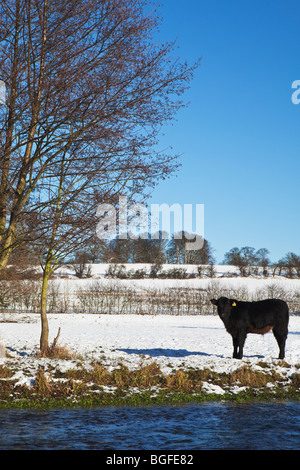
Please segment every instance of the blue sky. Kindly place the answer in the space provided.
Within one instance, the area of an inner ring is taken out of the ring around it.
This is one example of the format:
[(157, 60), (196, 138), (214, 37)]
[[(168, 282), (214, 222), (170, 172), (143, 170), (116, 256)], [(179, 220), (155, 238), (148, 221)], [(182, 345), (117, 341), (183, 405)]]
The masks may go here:
[(264, 247), (269, 249), (271, 261), (276, 261), (290, 250), (300, 255), (300, 220), (299, 213), (300, 191), (300, 105), (292, 104), (292, 82), (300, 79), (300, 0), (253, 0), (245, 2), (238, 0), (163, 0), (161, 10), (163, 22), (160, 28), (160, 38), (164, 41), (177, 39), (177, 54), (191, 64), (201, 57), (202, 62), (184, 99), (191, 104), (179, 112), (175, 124), (164, 128), (164, 135), (159, 142), (163, 149), (170, 144), (176, 153), (181, 154), (181, 167), (176, 177), (160, 183), (153, 193), (150, 203), (205, 204), (205, 237), (215, 250), (216, 261), (221, 262), (226, 251), (235, 246), (252, 246), (257, 249)]

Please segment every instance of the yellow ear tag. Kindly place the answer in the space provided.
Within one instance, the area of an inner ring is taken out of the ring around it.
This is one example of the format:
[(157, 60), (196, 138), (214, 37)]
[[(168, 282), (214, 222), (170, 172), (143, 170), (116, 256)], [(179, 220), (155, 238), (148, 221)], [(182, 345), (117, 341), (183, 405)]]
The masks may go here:
[(233, 302), (232, 305), (234, 308), (236, 306), (236, 302)]

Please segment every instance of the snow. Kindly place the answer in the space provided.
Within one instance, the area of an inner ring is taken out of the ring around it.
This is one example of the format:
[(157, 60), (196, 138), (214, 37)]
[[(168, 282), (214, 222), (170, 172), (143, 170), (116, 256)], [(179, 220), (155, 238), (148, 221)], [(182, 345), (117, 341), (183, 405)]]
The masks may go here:
[[(285, 360), (288, 365), (283, 366), (278, 359), (278, 345), (271, 332), (263, 336), (251, 334), (246, 338), (243, 360), (232, 359), (232, 340), (218, 315), (166, 315), (162, 314), (154, 315), (78, 313), (54, 313), (48, 315), (51, 344), (61, 327), (59, 343), (80, 356), (86, 367), (93, 360), (100, 360), (110, 370), (123, 364), (130, 368), (137, 368), (146, 362), (156, 361), (160, 366), (163, 373), (167, 374), (179, 368), (209, 369), (219, 373), (230, 373), (246, 364), (259, 370), (262, 361), (277, 372), (290, 377), (300, 369), (300, 315), (290, 315), (289, 333), (286, 345), (286, 355)], [(51, 363), (63, 370), (76, 366), (78, 360), (38, 359), (34, 352), (39, 348), (41, 328), (39, 313), (0, 313), (0, 364), (13, 365), (18, 383), (33, 386), (38, 367)], [(254, 294), (258, 290), (275, 283), (285, 291), (300, 292), (300, 280), (288, 280), (284, 278), (223, 278), (224, 267), (217, 267), (218, 278), (212, 278), (175, 280), (161, 279), (121, 280), (123, 284), (129, 284), (139, 289), (157, 288), (162, 290), (167, 287), (183, 287), (207, 289), (213, 282), (216, 288), (246, 288)], [(102, 277), (106, 270), (106, 265), (93, 265), (93, 279), (76, 279), (62, 268), (60, 273), (64, 278), (55, 278), (61, 292), (75, 292), (100, 278), (102, 282), (113, 282)], [(204, 383), (202, 388), (209, 393), (224, 393), (223, 389), (216, 384)], [(4, 357), (2, 345), (6, 346), (8, 357)], [(136, 269), (144, 266), (135, 266)]]
[[(102, 360), (109, 369), (116, 368), (122, 363), (131, 368), (137, 368), (146, 361), (157, 361), (165, 375), (178, 368), (211, 369), (218, 373), (229, 373), (239, 368), (245, 363), (254, 367), (259, 367), (259, 362), (263, 360), (273, 366), (280, 372), (281, 367), (277, 360), (278, 350), (276, 341), (272, 333), (264, 335), (247, 335), (243, 361), (232, 359), (232, 341), (230, 336), (225, 330), (219, 317), (211, 315), (185, 316), (163, 315), (159, 316), (145, 315), (57, 314), (50, 314), (49, 321), (51, 338), (55, 337), (60, 326), (61, 328), (60, 343), (79, 354), (87, 361)], [(38, 314), (20, 315), (17, 322), (13, 314), (1, 314), (0, 336), (8, 351), (10, 358), (1, 358), (0, 363), (11, 362), (20, 368), (14, 377), (21, 383), (32, 386), (38, 366), (48, 364), (50, 359), (37, 359), (33, 353), (39, 347), (40, 321)], [(289, 371), (285, 368), (284, 373), (294, 374), (300, 362), (300, 316), (291, 316), (290, 321), (285, 360), (290, 366)], [(76, 361), (55, 360), (59, 367), (64, 368), (76, 367)], [(223, 393), (210, 383), (204, 386), (213, 393)]]

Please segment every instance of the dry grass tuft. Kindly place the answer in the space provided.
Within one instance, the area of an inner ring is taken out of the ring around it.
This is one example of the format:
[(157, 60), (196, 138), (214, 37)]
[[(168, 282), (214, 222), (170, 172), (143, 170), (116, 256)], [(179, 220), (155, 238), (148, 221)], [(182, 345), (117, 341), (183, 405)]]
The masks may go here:
[(70, 360), (75, 358), (75, 354), (70, 352), (66, 346), (60, 346), (57, 344), (59, 336), (60, 336), (61, 328), (59, 327), (58, 333), (53, 342), (52, 345), (45, 350), (41, 351), (41, 350), (37, 352), (37, 356), (40, 357), (44, 357), (52, 359), (57, 359)]
[(295, 373), (292, 378), (292, 385), (297, 388), (300, 388), (300, 375), (299, 373)]
[(193, 381), (190, 378), (188, 373), (184, 371), (178, 369), (175, 373), (167, 377), (166, 382), (167, 388), (172, 389), (170, 390), (177, 391), (183, 393), (188, 393), (192, 391), (194, 387)]
[(0, 378), (10, 378), (14, 375), (12, 371), (5, 366), (3, 365), (1, 365), (0, 368)]
[(39, 367), (36, 375), (34, 388), (36, 392), (40, 393), (45, 396), (50, 396), (52, 392), (52, 388), (50, 382), (51, 380), (51, 376), (47, 377), (42, 367)]
[(239, 369), (233, 372), (227, 376), (230, 384), (237, 383), (242, 386), (253, 387), (264, 387), (267, 383), (276, 381), (280, 377), (278, 377), (273, 374), (268, 374), (258, 371), (254, 370), (247, 366), (244, 366)]

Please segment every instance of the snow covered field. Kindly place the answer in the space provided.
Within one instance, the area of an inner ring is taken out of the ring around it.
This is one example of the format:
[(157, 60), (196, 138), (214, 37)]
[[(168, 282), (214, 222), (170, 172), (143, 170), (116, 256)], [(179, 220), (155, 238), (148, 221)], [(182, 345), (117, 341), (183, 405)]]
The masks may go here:
[[(105, 366), (111, 369), (117, 367), (122, 363), (131, 368), (137, 368), (143, 363), (155, 360), (161, 367), (162, 372), (166, 374), (177, 368), (192, 368), (199, 369), (208, 368), (218, 373), (229, 373), (245, 364), (255, 367), (261, 361), (269, 363), (270, 367), (290, 376), (296, 372), (300, 364), (300, 317), (291, 315), (286, 351), (286, 361), (290, 366), (282, 368), (277, 361), (278, 349), (276, 341), (272, 333), (264, 335), (247, 335), (243, 361), (232, 359), (232, 343), (230, 335), (226, 332), (218, 316), (165, 316), (74, 314), (49, 314), (50, 336), (52, 340), (61, 326), (60, 343), (77, 352), (88, 362), (93, 359), (102, 360)], [(38, 366), (55, 362), (56, 366), (64, 369), (75, 367), (77, 362), (45, 359), (38, 359), (32, 355), (39, 345), (40, 325), (39, 316), (35, 314), (25, 315), (14, 316), (9, 314), (1, 314), (0, 336), (7, 348), (10, 359), (1, 358), (1, 363), (13, 363), (18, 370), (16, 373), (19, 383), (33, 384)]]
[[(249, 334), (246, 340), (243, 361), (232, 359), (232, 341), (218, 315), (173, 315), (159, 314), (155, 315), (83, 313), (48, 313), (51, 344), (61, 327), (59, 343), (80, 356), (86, 368), (93, 360), (100, 360), (110, 371), (123, 364), (132, 369), (139, 368), (141, 365), (156, 361), (165, 375), (180, 369), (209, 369), (218, 373), (230, 373), (246, 365), (260, 371), (262, 361), (272, 370), (288, 378), (299, 372), (300, 364), (300, 315), (291, 315), (286, 349), (285, 366), (278, 361), (278, 345), (272, 333), (261, 335)], [(77, 367), (78, 359), (68, 360), (37, 358), (35, 352), (39, 347), (41, 327), (39, 313), (9, 313), (1, 312), (0, 317), (0, 340), (6, 347), (8, 357), (0, 357), (0, 364), (5, 364), (15, 371), (15, 378), (21, 384), (32, 386), (39, 366), (42, 365), (46, 371), (49, 365), (62, 371)], [(268, 279), (246, 278), (223, 278), (219, 268), (219, 277), (215, 279), (186, 279), (182, 280), (156, 279), (128, 280), (118, 281), (141, 290), (155, 287), (161, 290), (165, 288), (214, 289), (217, 294), (232, 288), (241, 290), (246, 289), (248, 294), (255, 296), (259, 290), (274, 288), (286, 294), (288, 300), (290, 291), (297, 297), (300, 291), (300, 280), (288, 280), (284, 278)], [(54, 280), (61, 292), (75, 293), (78, 287), (83, 288), (100, 278), (102, 283), (108, 283), (113, 281), (102, 277), (98, 266), (94, 266), (93, 279), (78, 279), (62, 273), (65, 277)], [(208, 390), (223, 393), (220, 387), (210, 384)]]

